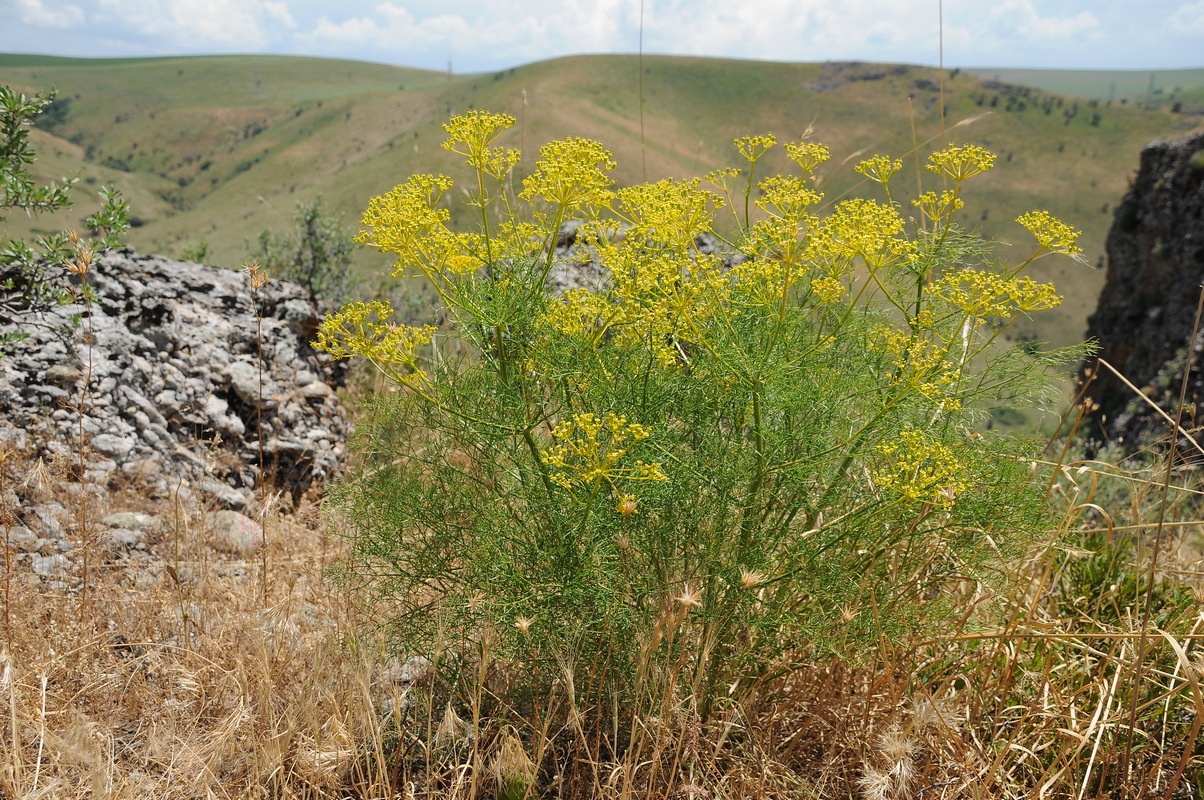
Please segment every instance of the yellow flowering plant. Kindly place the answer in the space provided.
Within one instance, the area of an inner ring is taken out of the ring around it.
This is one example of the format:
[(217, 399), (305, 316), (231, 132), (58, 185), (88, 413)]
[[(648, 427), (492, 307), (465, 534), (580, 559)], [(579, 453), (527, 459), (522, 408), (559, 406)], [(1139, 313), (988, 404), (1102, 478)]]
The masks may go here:
[[(858, 197), (826, 205), (816, 176), (830, 156), (827, 147), (805, 140), (784, 145), (800, 174), (756, 174), (777, 142), (773, 136), (742, 137), (734, 143), (745, 164), (697, 178), (614, 187), (612, 155), (598, 142), (574, 138), (548, 143), (514, 194), (518, 153), (503, 145), (513, 118), (477, 110), (449, 121), (446, 148), (463, 156), (472, 174), (467, 194), (479, 223), (471, 230), (450, 229), (451, 178), (419, 175), (368, 204), (361, 240), (397, 256), (395, 275), (418, 275), (437, 290), (444, 330), (394, 325), (384, 304), (352, 304), (327, 319), (316, 344), (334, 356), (365, 356), (398, 390), (380, 396), (358, 428), (361, 460), (332, 496), (353, 530), (347, 574), (384, 598), (403, 649), (422, 653), (457, 640), (466, 659), (487, 631), (492, 664), (510, 664), (509, 686), (527, 685), (547, 697), (556, 668), (590, 654), (594, 679), (576, 684), (574, 702), (603, 716), (655, 701), (643, 682), (653, 656), (684, 665), (704, 717), (743, 697), (800, 652), (829, 649), (853, 658), (865, 642), (927, 630), (965, 580), (989, 581), (988, 565), (1043, 525), (1042, 502), (1026, 470), (1027, 444), (979, 430), (993, 404), (1033, 396), (1050, 365), (1079, 354), (1003, 347), (1001, 334), (1017, 319), (1061, 302), (1053, 287), (996, 262), (988, 248), (954, 224), (964, 182), (991, 168), (995, 157), (978, 146), (953, 146), (932, 154), (928, 166), (947, 186), (905, 208), (891, 199), (888, 185), (903, 164), (885, 156), (870, 157), (855, 168), (883, 190), (886, 202)], [(1075, 231), (1041, 211), (1020, 219), (1038, 240), (1034, 256), (1075, 253)], [(589, 260), (605, 277), (601, 283), (555, 292), (548, 276), (574, 258)], [(720, 248), (700, 246), (722, 210), (740, 208)], [(666, 618), (684, 625), (688, 614), (691, 634), (665, 637)], [(557, 249), (572, 220), (577, 250)]]

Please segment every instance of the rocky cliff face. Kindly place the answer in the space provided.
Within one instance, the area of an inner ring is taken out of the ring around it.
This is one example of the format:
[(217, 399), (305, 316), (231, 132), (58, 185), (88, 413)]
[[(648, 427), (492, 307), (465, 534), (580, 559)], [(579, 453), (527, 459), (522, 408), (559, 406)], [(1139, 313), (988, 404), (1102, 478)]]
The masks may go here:
[[(1143, 150), (1138, 175), (1116, 211), (1107, 242), (1108, 272), (1097, 310), (1089, 319), (1088, 336), (1100, 342), (1100, 356), (1114, 366), (1173, 418), (1189, 346), (1195, 351), (1187, 402), (1202, 406), (1198, 418), (1185, 417), (1185, 429), (1204, 421), (1204, 332), (1189, 343), (1204, 274), (1204, 131), (1185, 136), (1155, 140)], [(1086, 431), (1093, 437), (1119, 443), (1131, 451), (1168, 436), (1170, 425), (1104, 367), (1090, 384), (1086, 395), (1100, 405)]]
[[(241, 509), (254, 503), (259, 477), (259, 415), (262, 410), (263, 451), (269, 485), (295, 496), (330, 477), (344, 455), (349, 423), (333, 392), (342, 375), (328, 357), (309, 348), (319, 317), (299, 286), (273, 281), (253, 296), (245, 274), (124, 251), (101, 255), (89, 272), (90, 309), (81, 302), (56, 309), (34, 325), (22, 326), (30, 336), (0, 360), (0, 443), (78, 474), (81, 429), (87, 484), (101, 488), (120, 480), (163, 499), (177, 490), (202, 495), (219, 507)], [(259, 357), (260, 318), (263, 360)], [(83, 317), (73, 328), (71, 317)]]

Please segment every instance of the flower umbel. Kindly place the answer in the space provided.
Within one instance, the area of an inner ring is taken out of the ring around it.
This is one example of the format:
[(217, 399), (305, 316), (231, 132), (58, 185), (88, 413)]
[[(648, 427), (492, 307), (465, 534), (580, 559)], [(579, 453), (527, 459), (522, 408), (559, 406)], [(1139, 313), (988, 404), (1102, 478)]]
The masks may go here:
[(633, 496), (616, 490), (616, 481), (667, 481), (659, 463), (646, 463), (637, 459), (633, 467), (620, 467), (619, 463), (631, 445), (649, 437), (650, 429), (637, 423), (629, 423), (626, 416), (607, 413), (600, 419), (592, 413), (583, 413), (561, 422), (552, 431), (552, 436), (561, 442), (543, 451), (541, 458), (543, 464), (553, 470), (549, 479), (572, 492), (582, 487), (592, 494), (605, 482), (621, 498), (616, 510), (623, 514), (624, 501), (634, 502)]
[(977, 145), (966, 145), (962, 146), (951, 146), (931, 154), (927, 169), (957, 182), (961, 182), (991, 169), (996, 158), (995, 154)]
[(892, 176), (902, 169), (903, 164), (900, 159), (892, 160), (886, 156), (876, 155), (861, 162), (855, 167), (855, 171), (865, 176), (871, 180), (884, 185), (888, 183)]
[(940, 442), (929, 440), (923, 431), (918, 429), (906, 429), (901, 432), (897, 441), (880, 444), (876, 450), (887, 459), (887, 464), (872, 473), (873, 481), (883, 489), (898, 494), (904, 502), (928, 504), (946, 510), (952, 508), (958, 495), (970, 487), (963, 474), (963, 465), (950, 447)]
[(520, 160), (520, 151), (510, 148), (492, 148), (491, 144), (515, 123), (515, 118), (507, 114), (500, 114), (474, 109), (462, 115), (455, 116), (442, 126), (450, 137), (441, 144), (443, 149), (465, 156), (469, 165), (499, 180)]
[(541, 199), (565, 212), (575, 209), (601, 208), (609, 205), (611, 193), (607, 188), (614, 183), (608, 174), (615, 166), (611, 153), (595, 140), (570, 137), (563, 140), (552, 141), (542, 147), (535, 172), (523, 181), (524, 189), (520, 197), (527, 200)]
[(362, 355), (386, 375), (404, 385), (417, 388), (425, 379), (427, 374), (418, 366), (418, 351), (430, 342), (436, 330), (432, 325), (418, 328), (386, 322), (394, 311), (386, 302), (374, 301), (370, 303), (353, 302), (334, 314), (328, 315), (321, 326), (313, 346), (338, 358)]
[(1059, 220), (1044, 210), (1034, 210), (1017, 217), (1017, 222), (1029, 230), (1044, 249), (1070, 256), (1080, 255), (1083, 251), (1076, 243), (1082, 232)]

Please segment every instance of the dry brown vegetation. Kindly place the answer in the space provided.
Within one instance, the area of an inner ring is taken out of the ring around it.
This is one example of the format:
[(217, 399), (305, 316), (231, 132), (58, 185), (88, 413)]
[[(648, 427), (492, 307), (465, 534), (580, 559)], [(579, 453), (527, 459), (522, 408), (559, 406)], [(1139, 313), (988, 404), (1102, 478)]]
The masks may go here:
[[(484, 661), (475, 674), (477, 707), (453, 708), (426, 662), (397, 653), (329, 574), (342, 549), (337, 531), (312, 502), (289, 514), (266, 514), (267, 549), (245, 561), (214, 548), (203, 506), (175, 504), (146, 509), (135, 488), (113, 494), (112, 509), (153, 511), (158, 521), (147, 554), (118, 554), (97, 537), (89, 593), (46, 585), (6, 548), (0, 689), (5, 709), (0, 751), (0, 792), (10, 798), (441, 797), (813, 797), (817, 798), (1162, 797), (1195, 797), (1198, 732), (1204, 717), (1201, 658), (1199, 485), (1192, 472), (1176, 472), (1167, 497), (1158, 466), (1128, 472), (1100, 461), (1055, 468), (1051, 497), (1065, 509), (1064, 524), (1025, 564), (1012, 565), (1015, 589), (1010, 597), (988, 598), (963, 586), (964, 619), (937, 642), (888, 642), (854, 665), (799, 651), (778, 675), (704, 724), (672, 663), (649, 662), (648, 679), (663, 691), (662, 713), (630, 720), (627, 732), (597, 730), (591, 710), (574, 708), (571, 687), (587, 670), (562, 664), (561, 693), (521, 707), (506, 697), (508, 664)], [(10, 452), (4, 462), (4, 489), (78, 505), (78, 484)], [(670, 614), (679, 636), (690, 636), (688, 602)], [(6, 499), (4, 530), (13, 526), (13, 510)]]

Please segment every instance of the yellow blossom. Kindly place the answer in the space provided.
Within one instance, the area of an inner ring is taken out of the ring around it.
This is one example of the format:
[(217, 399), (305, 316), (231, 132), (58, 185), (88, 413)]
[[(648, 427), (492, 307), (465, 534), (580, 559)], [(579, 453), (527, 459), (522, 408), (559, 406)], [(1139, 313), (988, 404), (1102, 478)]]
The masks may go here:
[(788, 157), (799, 165), (805, 174), (810, 174), (821, 164), (830, 159), (830, 150), (825, 144), (805, 142), (789, 142), (785, 146)]
[(869, 265), (875, 267), (883, 266), (892, 256), (908, 252), (910, 242), (902, 235), (904, 228), (903, 219), (893, 207), (879, 204), (871, 200), (858, 198), (842, 201), (824, 221), (822, 229), (826, 240), (834, 253), (848, 259), (859, 256)]
[(776, 144), (776, 137), (772, 134), (736, 137), (733, 141), (742, 157), (752, 163), (756, 162), (770, 149)]
[(407, 267), (417, 267), (430, 274), (429, 262), (426, 257), (432, 238), (448, 233), (445, 226), (450, 215), (447, 209), (439, 207), (440, 200), (452, 186), (452, 180), (442, 175), (417, 174), (384, 195), (372, 197), (361, 221), (365, 229), (357, 237), (357, 241), (374, 246), (383, 252), (395, 253), (398, 258), (394, 274), (400, 275)]
[(520, 197), (530, 201), (538, 198), (567, 212), (577, 209), (599, 208), (608, 206), (612, 195), (607, 189), (614, 181), (607, 175), (615, 166), (610, 153), (599, 142), (581, 138), (571, 137), (546, 143), (541, 149), (535, 172), (523, 181), (524, 189)]
[(797, 177), (777, 175), (760, 182), (761, 196), (756, 200), (756, 205), (765, 211), (788, 221), (799, 222), (807, 216), (807, 211), (822, 200), (822, 195), (807, 187), (803, 181)]
[(388, 376), (401, 384), (415, 387), (422, 383), (427, 374), (418, 367), (418, 351), (429, 343), (437, 329), (429, 325), (417, 328), (389, 323), (393, 310), (386, 302), (374, 301), (370, 303), (354, 302), (324, 318), (313, 346), (338, 358), (361, 356), (367, 359)]
[(876, 155), (862, 161), (855, 167), (855, 171), (880, 184), (887, 184), (893, 175), (901, 170), (903, 165), (900, 159), (892, 160), (882, 155)]
[(951, 218), (952, 214), (964, 206), (964, 202), (954, 192), (946, 190), (939, 195), (932, 191), (925, 192), (911, 202), (919, 209), (924, 217), (933, 222), (940, 222)]
[(584, 336), (592, 338), (602, 332), (620, 316), (621, 309), (607, 300), (603, 295), (583, 288), (567, 290), (560, 301), (551, 303), (544, 317), (544, 322), (557, 331), (567, 336)]
[(1043, 249), (1075, 257), (1084, 251), (1076, 244), (1082, 232), (1057, 219), (1047, 212), (1038, 210), (1028, 212), (1017, 218), (1017, 222), (1029, 230), (1034, 236)]
[(872, 472), (872, 479), (881, 489), (898, 494), (904, 502), (927, 504), (946, 510), (952, 508), (958, 496), (970, 487), (963, 474), (963, 466), (952, 449), (943, 443), (930, 440), (922, 430), (908, 428), (900, 433), (898, 440), (880, 444), (876, 449), (887, 463)]
[(693, 247), (698, 236), (710, 230), (714, 212), (723, 207), (723, 198), (700, 188), (701, 181), (696, 178), (688, 181), (675, 181), (671, 179), (624, 188), (618, 191), (619, 215), (631, 225), (626, 235), (630, 238), (673, 245), (687, 250)]
[(933, 294), (968, 316), (975, 318), (997, 317), (1010, 318), (1018, 312), (1029, 312), (1057, 307), (1063, 299), (1056, 294), (1053, 284), (1039, 284), (1027, 277), (1010, 278), (993, 273), (968, 268), (942, 275), (932, 286)]
[(450, 135), (441, 145), (443, 149), (465, 156), (469, 165), (499, 180), (521, 159), (519, 151), (509, 148), (493, 148), (489, 146), (515, 122), (515, 118), (507, 114), (500, 114), (474, 109), (464, 114), (453, 117), (441, 127)]
[(811, 286), (812, 290), (821, 303), (830, 304), (841, 298), (845, 293), (845, 285), (840, 281), (831, 277), (821, 277), (812, 281)]
[(560, 421), (552, 430), (552, 437), (559, 442), (541, 453), (541, 462), (552, 470), (549, 479), (573, 493), (582, 488), (591, 494), (603, 483), (609, 485), (617, 497), (635, 499), (628, 494), (618, 491), (616, 481), (668, 481), (659, 463), (647, 463), (638, 459), (632, 467), (620, 467), (619, 463), (633, 444), (648, 438), (650, 431), (646, 426), (629, 422), (626, 416), (609, 412), (600, 418), (592, 413), (575, 414), (569, 419)]
[(996, 158), (995, 154), (977, 145), (965, 145), (963, 146), (950, 146), (931, 155), (927, 167), (930, 171), (946, 177), (959, 183), (991, 169)]

